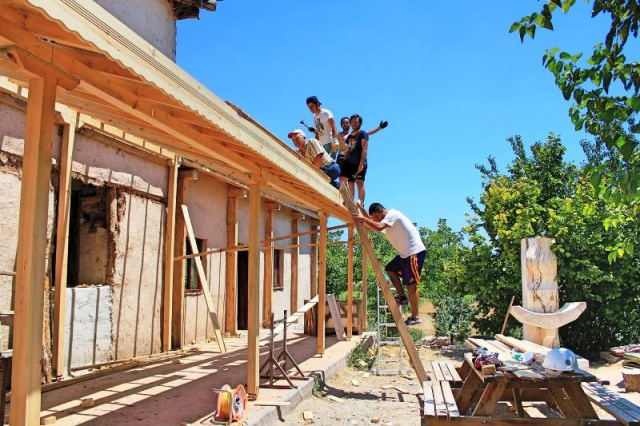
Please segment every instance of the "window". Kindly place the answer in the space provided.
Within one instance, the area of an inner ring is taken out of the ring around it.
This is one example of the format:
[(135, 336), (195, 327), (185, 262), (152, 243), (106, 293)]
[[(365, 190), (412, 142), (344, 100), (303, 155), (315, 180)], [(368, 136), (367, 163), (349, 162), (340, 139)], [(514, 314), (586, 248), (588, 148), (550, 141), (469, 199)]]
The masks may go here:
[[(187, 258), (185, 265), (186, 269), (185, 274), (185, 291), (193, 293), (199, 293), (202, 289), (202, 284), (198, 277), (198, 274), (196, 266), (196, 258)], [(196, 244), (198, 248), (198, 252), (202, 252), (206, 250), (206, 240), (202, 239), (196, 238)], [(187, 237), (186, 244), (186, 254), (189, 255), (194, 254), (191, 249), (191, 246)], [(207, 267), (206, 263), (207, 261), (207, 256), (200, 256), (203, 268), (206, 274)]]
[(284, 250), (280, 249), (273, 249), (273, 290), (280, 290), (284, 289)]

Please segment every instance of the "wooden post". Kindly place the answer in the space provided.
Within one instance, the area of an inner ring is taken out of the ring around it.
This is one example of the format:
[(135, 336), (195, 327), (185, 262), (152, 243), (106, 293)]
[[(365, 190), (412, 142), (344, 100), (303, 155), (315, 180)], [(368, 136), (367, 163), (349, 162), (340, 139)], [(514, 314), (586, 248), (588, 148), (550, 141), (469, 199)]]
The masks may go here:
[[(225, 307), (225, 331), (231, 335), (237, 334), (237, 310), (236, 306), (237, 300), (237, 252), (230, 250), (225, 253), (226, 264)], [(227, 200), (227, 218), (226, 222), (227, 228), (227, 247), (233, 247), (237, 245), (238, 233), (237, 208), (237, 203), (238, 197), (231, 192), (232, 187), (229, 187), (229, 192)]]
[[(299, 254), (299, 247), (293, 247), (291, 254), (291, 282), (290, 305), (290, 312), (296, 312), (298, 308), (298, 300), (299, 296), (298, 289), (298, 276)], [(303, 214), (294, 212), (292, 215), (291, 232), (294, 235), (291, 240), (292, 245), (299, 245), (299, 238), (297, 235), (299, 231), (299, 219), (305, 216)]]
[(259, 391), (259, 303), (260, 271), (259, 267), (260, 259), (260, 235), (259, 235), (261, 211), (261, 188), (259, 184), (252, 183), (249, 189), (249, 201), (248, 264), (248, 338), (247, 361), (247, 393), (257, 398)]
[(273, 209), (267, 206), (266, 211), (264, 237), (267, 242), (265, 243), (264, 256), (263, 298), (262, 313), (262, 327), (267, 328), (270, 323), (272, 308), (273, 280), (273, 242), (271, 241), (273, 237)]
[(163, 280), (163, 306), (162, 349), (165, 353), (171, 350), (172, 340), (172, 323), (174, 264), (175, 247), (176, 203), (177, 188), (178, 182), (177, 178), (179, 165), (175, 159), (170, 162), (168, 167), (167, 198), (167, 203), (165, 229), (164, 263)]
[(63, 127), (63, 131), (59, 170), (60, 174), (58, 193), (58, 202), (56, 232), (56, 252), (54, 286), (55, 290), (54, 297), (54, 311), (52, 359), (53, 374), (57, 377), (61, 377), (64, 373), (64, 326), (66, 315), (67, 264), (68, 258), (68, 245), (69, 221), (71, 198), (71, 175), (72, 159), (75, 140), (75, 132), (77, 113)]
[(40, 390), (44, 296), (43, 292), (45, 275), (49, 192), (54, 112), (57, 84), (54, 78), (47, 76), (41, 79), (30, 80), (26, 117), (24, 153), (21, 188), (20, 210), (16, 264), (13, 358), (10, 414), (11, 424), (20, 425), (32, 425), (39, 424), (41, 401), (41, 394)]
[(326, 292), (326, 265), (327, 243), (327, 218), (324, 212), (320, 212), (320, 231), (319, 256), (318, 267), (319, 271), (318, 280), (318, 307), (317, 328), (318, 332), (317, 337), (317, 354), (321, 355), (324, 354), (325, 346), (325, 314)]
[[(528, 311), (542, 313), (549, 313), (557, 311), (559, 306), (558, 295), (558, 287), (556, 279), (557, 271), (557, 260), (551, 249), (554, 240), (547, 238), (526, 238), (521, 240), (521, 261), (522, 283), (522, 307)], [(559, 347), (558, 329), (546, 329), (523, 323), (523, 339), (549, 347)]]
[(351, 340), (353, 331), (352, 319), (353, 293), (353, 272), (354, 260), (353, 256), (354, 248), (354, 229), (353, 224), (348, 224), (348, 248), (347, 252), (348, 256), (347, 263), (347, 274), (348, 272), (347, 281), (348, 288), (347, 303), (347, 338)]
[(362, 252), (362, 279), (361, 284), (362, 298), (362, 302), (364, 309), (364, 315), (362, 319), (362, 329), (365, 330), (368, 328), (368, 317), (367, 283), (368, 274), (367, 261), (367, 255), (366, 251), (363, 245)]
[[(184, 345), (184, 334), (183, 330), (184, 312), (184, 293), (185, 287), (184, 282), (185, 264), (185, 260), (183, 259), (174, 263), (172, 297), (171, 344), (172, 350), (181, 349)], [(180, 206), (186, 202), (189, 181), (197, 179), (197, 175), (183, 172), (179, 170), (176, 197), (175, 231), (174, 250), (175, 257), (180, 257), (185, 255), (186, 251), (186, 229), (184, 217), (177, 207)]]
[[(312, 246), (310, 254), (310, 295), (313, 299), (318, 293), (318, 269), (317, 271), (318, 263), (318, 233), (314, 232), (311, 236), (311, 240)], [(314, 220), (311, 223), (311, 229), (317, 232), (318, 226), (318, 222)]]

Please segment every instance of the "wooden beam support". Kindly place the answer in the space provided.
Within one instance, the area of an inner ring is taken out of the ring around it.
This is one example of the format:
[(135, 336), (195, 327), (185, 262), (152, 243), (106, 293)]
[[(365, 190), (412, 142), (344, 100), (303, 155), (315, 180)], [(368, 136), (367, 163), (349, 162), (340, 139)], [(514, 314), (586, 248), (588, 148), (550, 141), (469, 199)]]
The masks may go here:
[[(353, 299), (353, 283), (354, 273), (353, 269), (354, 265), (354, 229), (353, 224), (349, 224), (348, 228), (348, 247), (347, 251), (348, 255), (347, 264), (347, 335), (348, 340), (352, 338), (353, 328), (352, 319), (353, 311), (352, 313)], [(364, 311), (366, 312), (366, 306)]]
[(172, 340), (172, 326), (174, 265), (176, 226), (176, 216), (177, 204), (176, 200), (178, 181), (178, 173), (179, 163), (174, 161), (168, 166), (167, 199), (167, 204), (165, 220), (164, 272), (163, 277), (163, 302), (162, 317), (163, 321), (162, 332), (162, 349), (165, 353), (171, 350)]
[(53, 342), (52, 353), (52, 366), (54, 376), (61, 377), (64, 373), (64, 354), (66, 307), (67, 273), (69, 221), (71, 198), (71, 173), (73, 152), (74, 148), (77, 113), (71, 121), (63, 126), (63, 131), (59, 170), (60, 176), (59, 181), (56, 232), (56, 255), (55, 259), (54, 296)]
[(261, 212), (261, 189), (260, 185), (255, 183), (250, 185), (249, 192), (248, 208), (249, 212), (248, 253), (248, 337), (247, 360), (247, 393), (256, 399), (259, 392), (259, 314), (260, 299), (259, 295), (260, 281), (260, 271), (259, 267), (260, 261), (259, 235)]
[(317, 328), (318, 332), (317, 337), (317, 354), (323, 355), (325, 350), (325, 314), (326, 292), (326, 265), (327, 243), (327, 217), (324, 212), (319, 212), (320, 220), (320, 229), (319, 256), (318, 267), (319, 271), (318, 284), (318, 307)]
[[(225, 294), (225, 332), (235, 336), (237, 332), (237, 253), (233, 249), (225, 252), (226, 267)], [(234, 188), (229, 185), (227, 202), (226, 223), (226, 235), (227, 247), (235, 247), (238, 242), (238, 237), (237, 202), (238, 198), (234, 195)]]
[(310, 295), (313, 299), (318, 293), (318, 236), (318, 221), (312, 220), (310, 225), (312, 229), (313, 233), (311, 235), (311, 242), (312, 246), (310, 254)]
[(22, 178), (16, 266), (15, 309), (14, 326), (12, 392), (10, 411), (11, 424), (19, 425), (39, 425), (41, 402), (40, 392), (43, 319), (49, 191), (51, 168), (52, 139), (57, 85), (55, 77), (47, 76), (41, 79), (30, 80), (26, 118), (23, 171)]
[[(289, 312), (296, 312), (298, 308), (298, 301), (299, 295), (298, 288), (299, 282), (298, 276), (299, 254), (299, 247), (293, 247), (291, 254), (291, 281), (290, 304), (290, 308)], [(299, 231), (299, 220), (295, 215), (291, 222), (291, 232), (294, 237), (292, 237), (292, 245), (297, 246), (299, 242), (299, 238), (296, 236)]]
[[(184, 346), (184, 332), (183, 328), (184, 316), (184, 303), (185, 279), (184, 275), (185, 271), (185, 259), (174, 265), (172, 295), (171, 347), (173, 350), (180, 349)], [(178, 178), (176, 197), (175, 232), (174, 247), (174, 256), (177, 257), (186, 255), (186, 228), (184, 218), (177, 207), (185, 203), (189, 184), (188, 180)]]

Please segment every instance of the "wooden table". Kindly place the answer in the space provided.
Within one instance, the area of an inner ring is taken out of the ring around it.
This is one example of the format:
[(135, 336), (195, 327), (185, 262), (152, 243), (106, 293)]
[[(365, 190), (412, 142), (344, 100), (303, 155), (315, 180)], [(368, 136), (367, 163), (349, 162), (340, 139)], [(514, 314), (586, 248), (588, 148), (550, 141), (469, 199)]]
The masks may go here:
[[(534, 368), (520, 367), (513, 363), (504, 368), (512, 371), (498, 371), (494, 374), (485, 375), (474, 368), (471, 353), (467, 353), (460, 372), (465, 381), (456, 396), (456, 401), (460, 414), (477, 418), (488, 418), (494, 415), (499, 401), (509, 401), (513, 403), (519, 418), (525, 421), (525, 413), (522, 405), (522, 401), (544, 401), (550, 406), (559, 410), (565, 419), (572, 419), (580, 423), (586, 420), (599, 423), (598, 416), (581, 386), (582, 382), (596, 382), (598, 378), (585, 371), (565, 372), (558, 376), (548, 376), (538, 363)], [(542, 423), (556, 424), (565, 423), (560, 419), (544, 419), (534, 419)], [(510, 419), (509, 424), (517, 424), (516, 419)]]

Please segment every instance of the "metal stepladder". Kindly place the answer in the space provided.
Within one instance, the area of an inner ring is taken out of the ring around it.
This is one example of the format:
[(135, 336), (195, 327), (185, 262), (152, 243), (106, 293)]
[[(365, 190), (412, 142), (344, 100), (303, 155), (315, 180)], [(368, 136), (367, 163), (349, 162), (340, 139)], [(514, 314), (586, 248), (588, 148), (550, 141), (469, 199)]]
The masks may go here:
[[(412, 371), (409, 366), (405, 366), (404, 351), (404, 346), (399, 334), (396, 336), (389, 336), (389, 330), (398, 328), (392, 318), (390, 319), (391, 314), (385, 300), (381, 295), (381, 290), (378, 285), (377, 289), (376, 304), (377, 308), (376, 313), (377, 346), (376, 355), (376, 360), (370, 372), (376, 375), (411, 375)], [(382, 349), (385, 345), (398, 347), (398, 357), (383, 357)], [(393, 363), (398, 366), (396, 368), (385, 368), (387, 363), (387, 365)]]

